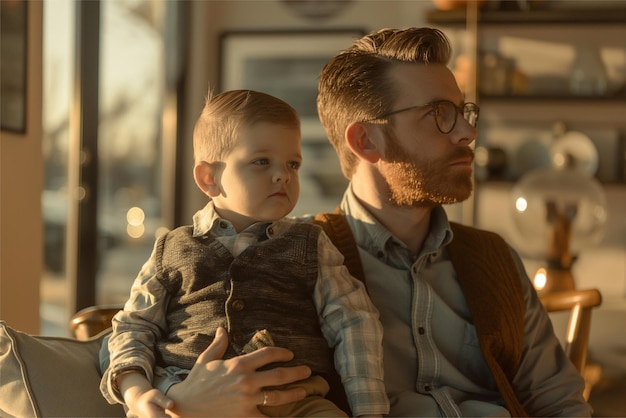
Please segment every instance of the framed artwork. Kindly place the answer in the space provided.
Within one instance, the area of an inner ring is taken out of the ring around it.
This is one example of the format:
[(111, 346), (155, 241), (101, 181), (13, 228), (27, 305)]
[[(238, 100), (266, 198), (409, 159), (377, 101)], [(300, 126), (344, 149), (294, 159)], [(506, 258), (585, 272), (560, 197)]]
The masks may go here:
[(27, 2), (23, 0), (15, 0), (13, 1), (0, 1), (0, 92), (0, 129), (18, 133), (24, 133), (26, 129), (26, 67), (27, 45)]
[(220, 40), (220, 90), (249, 89), (261, 91), (283, 99), (297, 110), (301, 118), (303, 142), (313, 141), (327, 142), (325, 134), (317, 116), (316, 103), (318, 76), (324, 64), (339, 51), (346, 48), (355, 40), (363, 35), (364, 31), (357, 29), (330, 31), (243, 31), (222, 33)]

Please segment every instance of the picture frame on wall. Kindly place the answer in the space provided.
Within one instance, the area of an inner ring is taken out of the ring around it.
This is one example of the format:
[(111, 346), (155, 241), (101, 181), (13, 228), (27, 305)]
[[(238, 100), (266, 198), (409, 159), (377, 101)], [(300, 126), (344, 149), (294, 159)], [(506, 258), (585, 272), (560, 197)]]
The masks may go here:
[(360, 28), (328, 31), (236, 31), (223, 33), (220, 37), (220, 91), (239, 89), (249, 89), (268, 93), (284, 100), (297, 110), (301, 118), (303, 142), (327, 142), (326, 136), (317, 116), (316, 102), (318, 77), (323, 65), (340, 51), (348, 47), (352, 42), (365, 34)]
[(23, 0), (1, 1), (0, 6), (0, 125), (0, 130), (18, 133), (26, 133), (26, 72), (27, 42), (27, 2)]

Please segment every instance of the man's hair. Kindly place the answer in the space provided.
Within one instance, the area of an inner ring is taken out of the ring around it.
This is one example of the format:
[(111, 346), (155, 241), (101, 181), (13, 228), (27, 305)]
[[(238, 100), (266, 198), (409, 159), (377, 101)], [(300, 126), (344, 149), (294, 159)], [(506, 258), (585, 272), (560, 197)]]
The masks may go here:
[(400, 93), (389, 76), (390, 68), (401, 63), (439, 64), (447, 65), (450, 59), (451, 49), (448, 39), (440, 30), (429, 28), (409, 28), (405, 29), (382, 29), (364, 36), (330, 60), (323, 68), (319, 78), (317, 104), (318, 114), (327, 134), (339, 157), (343, 173), (347, 178), (351, 178), (358, 160), (351, 151), (344, 139), (345, 130), (350, 123), (372, 119), (391, 110), (394, 101)]
[(193, 133), (194, 162), (207, 161), (211, 162), (223, 159), (232, 149), (236, 143), (240, 129), (251, 126), (259, 122), (269, 122), (300, 130), (300, 122), (298, 114), (294, 108), (284, 101), (268, 94), (251, 90), (231, 90), (214, 96), (210, 90), (203, 109), (195, 125)]

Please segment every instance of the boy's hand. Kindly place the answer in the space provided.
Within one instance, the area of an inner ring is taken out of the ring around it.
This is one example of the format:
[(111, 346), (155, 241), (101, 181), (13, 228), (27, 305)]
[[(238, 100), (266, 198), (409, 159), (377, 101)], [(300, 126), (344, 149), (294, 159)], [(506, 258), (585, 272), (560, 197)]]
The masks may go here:
[(141, 418), (163, 418), (171, 416), (166, 413), (166, 409), (170, 409), (174, 407), (174, 402), (165, 396), (163, 393), (156, 389), (150, 389), (146, 392), (137, 392), (131, 397), (127, 403), (127, 406), (134, 415)]
[(123, 375), (119, 378), (117, 383), (124, 398), (125, 406), (136, 416), (142, 418), (154, 418), (169, 417), (165, 410), (173, 408), (174, 402), (157, 389), (152, 388), (150, 383), (142, 373), (131, 373)]

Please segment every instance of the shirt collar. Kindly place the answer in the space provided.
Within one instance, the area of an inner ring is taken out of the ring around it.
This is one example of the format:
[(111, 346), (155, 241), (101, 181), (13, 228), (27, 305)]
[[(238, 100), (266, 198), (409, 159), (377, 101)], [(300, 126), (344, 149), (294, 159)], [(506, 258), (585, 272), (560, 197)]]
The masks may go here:
[[(220, 236), (235, 235), (237, 234), (231, 222), (225, 219), (221, 218), (215, 209), (213, 201), (209, 201), (205, 206), (194, 214), (193, 219), (193, 236), (200, 236), (207, 235)], [(258, 222), (252, 225), (241, 232), (252, 233), (260, 237), (264, 235), (268, 238), (278, 236), (285, 232), (296, 220), (287, 218), (283, 218), (273, 222)]]
[[(362, 205), (355, 195), (350, 184), (345, 193), (340, 206), (353, 232), (355, 239), (360, 247), (379, 258), (389, 258), (389, 252), (401, 251), (410, 254), (409, 248), (375, 219), (373, 215)], [(445, 210), (440, 205), (432, 211), (429, 231), (420, 255), (437, 253), (452, 240), (452, 233)]]

